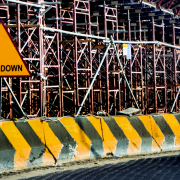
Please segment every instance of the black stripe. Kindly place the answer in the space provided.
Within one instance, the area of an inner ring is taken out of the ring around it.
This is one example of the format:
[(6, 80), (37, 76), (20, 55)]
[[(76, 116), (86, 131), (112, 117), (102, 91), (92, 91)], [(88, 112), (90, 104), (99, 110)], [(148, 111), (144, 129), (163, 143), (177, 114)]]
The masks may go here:
[(174, 116), (177, 120), (180, 125), (180, 113), (173, 113)]
[(113, 117), (103, 117), (104, 120), (108, 126), (110, 130), (118, 142), (117, 141), (115, 155), (123, 155), (128, 153), (129, 142), (128, 138), (127, 138), (122, 130), (118, 125)]
[(175, 136), (173, 132), (168, 124), (162, 115), (152, 115), (152, 116), (156, 123), (157, 124), (164, 135), (165, 136), (165, 140), (164, 140), (162, 145), (161, 148), (163, 150), (170, 150), (174, 149), (175, 141)]
[(43, 161), (43, 153), (45, 152), (46, 148), (44, 144), (37, 135), (27, 121), (21, 120), (17, 120), (19, 121), (15, 121), (15, 124), (18, 129), (21, 133), (22, 135), (30, 146), (32, 148), (31, 151), (27, 164), (27, 166), (29, 166), (37, 164), (41, 164)]
[[(14, 156), (16, 152), (16, 151), (2, 130), (1, 128), (0, 131), (0, 168), (1, 170), (5, 169), (9, 169), (14, 168)], [(10, 131), (9, 133), (11, 133)]]
[(137, 132), (141, 138), (142, 140), (141, 147), (141, 151), (142, 153), (147, 152), (152, 152), (152, 143), (153, 139), (150, 134), (147, 130), (142, 122), (138, 117), (139, 116), (133, 116), (131, 117), (127, 117), (129, 121), (133, 127)]
[(89, 138), (91, 140), (90, 157), (96, 157), (94, 158), (102, 156), (104, 151), (103, 146), (103, 141), (102, 139), (94, 127), (88, 119), (87, 117), (76, 117), (75, 120), (80, 127), (85, 133)]
[(63, 145), (59, 155), (58, 158), (58, 160), (65, 160), (65, 161), (69, 159), (70, 159), (70, 160), (74, 158), (76, 154), (76, 147), (77, 143), (76, 142), (69, 133), (64, 126), (60, 121), (51, 121), (53, 122), (48, 122), (49, 126), (59, 140)]

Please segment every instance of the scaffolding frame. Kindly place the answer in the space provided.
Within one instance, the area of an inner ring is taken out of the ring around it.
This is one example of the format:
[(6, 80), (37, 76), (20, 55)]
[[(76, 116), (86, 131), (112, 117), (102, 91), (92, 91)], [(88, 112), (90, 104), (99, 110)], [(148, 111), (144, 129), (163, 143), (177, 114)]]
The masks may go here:
[[(3, 118), (10, 118), (23, 116), (21, 110), (12, 95), (9, 89), (11, 89), (27, 117), (48, 116), (46, 117), (72, 115), (95, 114), (99, 111), (106, 111), (108, 114), (115, 115), (120, 111), (129, 107), (139, 107), (143, 114), (169, 112), (180, 87), (180, 60), (179, 33), (180, 27), (178, 26), (179, 22), (177, 18), (179, 11), (177, 3), (169, 4), (168, 8), (158, 11), (161, 6), (157, 2), (157, 7), (152, 3), (134, 1), (133, 3), (127, 0), (123, 3), (119, 0), (118, 2), (100, 1), (93, 2), (80, 0), (56, 1), (58, 0), (50, 1), (37, 0), (36, 2), (11, 0), (7, 1), (1, 1), (0, 8), (0, 17), (4, 22), (17, 46), (23, 58), (26, 62), (32, 75), (30, 78), (9, 78), (5, 79), (10, 87), (8, 89), (5, 82), (2, 83), (2, 110), (1, 114)], [(122, 44), (131, 44), (132, 58), (128, 60), (123, 54)], [(174, 111), (178, 111), (180, 107), (179, 99), (178, 97), (174, 107)], [(100, 68), (101, 61), (107, 51), (106, 56)], [(172, 5), (174, 12), (168, 11)], [(109, 43), (112, 43), (108, 50), (107, 49)], [(110, 38), (111, 35), (113, 39), (113, 44)], [(157, 10), (152, 13), (152, 9)], [(172, 35), (172, 38), (168, 36), (168, 34)], [(160, 19), (156, 18), (159, 14)]]

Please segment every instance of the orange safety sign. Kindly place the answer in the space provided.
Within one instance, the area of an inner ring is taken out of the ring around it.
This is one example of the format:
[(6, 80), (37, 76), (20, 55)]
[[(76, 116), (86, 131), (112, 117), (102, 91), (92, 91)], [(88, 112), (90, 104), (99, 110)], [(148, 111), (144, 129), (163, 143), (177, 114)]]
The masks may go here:
[(4, 21), (0, 21), (0, 77), (30, 77), (31, 75), (30, 71), (29, 71), (25, 61), (23, 59), (18, 49), (12, 39), (8, 31), (3, 22)]

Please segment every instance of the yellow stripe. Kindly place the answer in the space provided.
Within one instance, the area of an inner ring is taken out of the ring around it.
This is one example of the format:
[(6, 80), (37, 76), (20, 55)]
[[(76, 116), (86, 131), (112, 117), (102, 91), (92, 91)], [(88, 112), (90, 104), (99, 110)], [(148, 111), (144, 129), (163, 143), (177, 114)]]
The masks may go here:
[[(43, 143), (45, 144), (45, 139), (43, 127), (42, 122), (41, 123), (40, 119), (35, 119), (33, 120), (27, 120), (29, 124), (33, 130), (40, 139), (42, 142)], [(47, 149), (46, 149), (44, 153), (43, 154), (43, 164), (41, 165), (50, 165), (54, 163), (54, 159), (53, 157)]]
[(140, 153), (141, 149), (141, 143), (142, 141), (140, 136), (139, 135), (130, 123), (126, 117), (121, 116), (119, 117), (114, 117), (114, 118), (116, 122), (122, 130), (126, 136), (129, 140), (128, 154), (131, 154)]
[(20, 132), (17, 128), (13, 122), (1, 122), (0, 125), (1, 128), (4, 133), (16, 151), (14, 158), (15, 169), (18, 168), (25, 168), (31, 151), (31, 148)]
[(89, 116), (87, 117), (100, 136), (102, 138), (103, 142), (104, 156), (108, 154), (106, 153), (112, 153), (110, 152), (114, 153), (116, 149), (117, 140), (115, 138), (111, 132), (109, 128), (103, 119), (99, 117), (100, 118), (92, 116)]
[(46, 145), (48, 148), (52, 153), (57, 160), (58, 158), (58, 157), (60, 153), (62, 146), (62, 144), (54, 133), (49, 126), (49, 124), (47, 122), (43, 121), (43, 125), (45, 137)]
[(89, 157), (90, 153), (91, 140), (88, 137), (75, 121), (73, 118), (69, 117), (62, 117), (64, 118), (60, 118), (60, 120), (66, 129), (74, 139), (77, 143), (78, 144), (76, 149), (77, 153), (74, 159), (75, 160), (80, 159), (84, 159)]
[(33, 130), (42, 142), (43, 143), (45, 144), (45, 140), (43, 126), (40, 120), (41, 119), (34, 119), (32, 120), (27, 120), (27, 121)]
[(103, 136), (102, 127), (100, 122), (100, 118), (99, 118), (92, 116), (87, 116), (88, 119), (96, 130), (100, 136), (103, 141)]
[(175, 149), (179, 149), (180, 147), (180, 125), (176, 118), (175, 119), (174, 115), (170, 114), (161, 114), (165, 119), (172, 130), (176, 137), (175, 138)]
[[(89, 121), (93, 124), (94, 128), (96, 129), (98, 133), (104, 141), (103, 142), (104, 151), (104, 155), (107, 155), (107, 153), (112, 153), (114, 154), (116, 149), (117, 141), (116, 139), (110, 130), (108, 126), (105, 122), (103, 118), (94, 117), (92, 116), (88, 116)], [(103, 129), (103, 133), (102, 131)]]
[(159, 127), (151, 116), (147, 116), (149, 115), (145, 116), (144, 115), (142, 116), (138, 116), (140, 120), (141, 120), (148, 132), (149, 132), (153, 139), (152, 145), (153, 147), (152, 151), (158, 151), (162, 150), (160, 148), (162, 145), (164, 138), (164, 136)]

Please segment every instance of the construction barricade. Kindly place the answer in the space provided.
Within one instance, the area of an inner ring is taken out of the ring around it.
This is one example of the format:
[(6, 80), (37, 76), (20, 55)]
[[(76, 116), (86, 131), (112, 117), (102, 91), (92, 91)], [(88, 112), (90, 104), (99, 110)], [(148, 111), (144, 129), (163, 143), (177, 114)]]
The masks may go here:
[(110, 155), (115, 156), (119, 156), (137, 154), (146, 154), (163, 151), (170, 151), (180, 149), (180, 113), (175, 113), (173, 114), (157, 114), (134, 116), (108, 116), (104, 117), (94, 116), (65, 117), (57, 118), (44, 118), (23, 120), (11, 121), (9, 120), (0, 122), (0, 170), (3, 171), (13, 169), (22, 169), (31, 167), (35, 167), (52, 165), (56, 163), (61, 163), (79, 160), (105, 157)]

